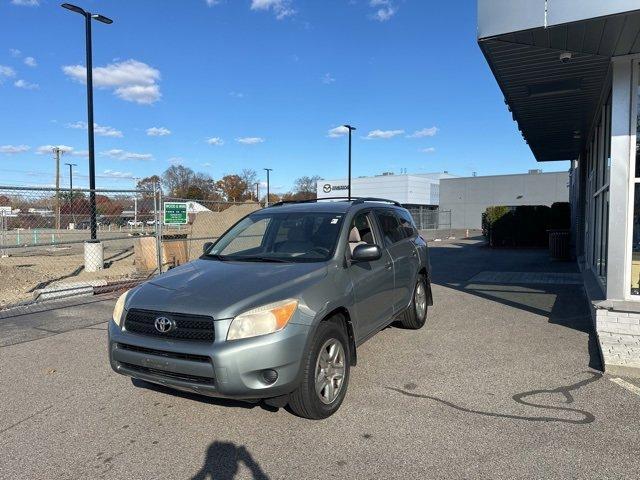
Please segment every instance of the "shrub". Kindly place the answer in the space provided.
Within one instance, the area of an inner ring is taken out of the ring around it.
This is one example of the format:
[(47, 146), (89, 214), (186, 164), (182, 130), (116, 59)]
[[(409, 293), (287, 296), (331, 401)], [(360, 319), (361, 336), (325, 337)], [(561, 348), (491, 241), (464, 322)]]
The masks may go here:
[(550, 227), (551, 217), (551, 208), (544, 206), (520, 206), (514, 207), (489, 207), (485, 215), (487, 235), (490, 246), (495, 247), (545, 247), (549, 244), (547, 231)]
[(571, 210), (569, 202), (557, 202), (552, 204), (551, 208), (551, 212), (550, 229), (571, 229)]

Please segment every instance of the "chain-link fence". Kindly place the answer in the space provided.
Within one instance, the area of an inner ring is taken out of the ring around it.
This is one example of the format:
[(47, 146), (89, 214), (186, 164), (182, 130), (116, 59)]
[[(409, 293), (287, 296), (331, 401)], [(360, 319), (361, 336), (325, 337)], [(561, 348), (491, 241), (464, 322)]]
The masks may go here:
[[(245, 215), (261, 207), (255, 202), (241, 203), (164, 198), (159, 187), (149, 190), (109, 190), (61, 189), (0, 186), (0, 305), (0, 309), (39, 301), (76, 295), (87, 295), (128, 288), (158, 273), (194, 259), (200, 255), (205, 242), (213, 240)], [(167, 220), (164, 209), (167, 205), (183, 215)], [(92, 235), (92, 221), (95, 221), (95, 235)]]
[(416, 207), (409, 207), (408, 209), (414, 220), (418, 229), (421, 230), (439, 230), (451, 233), (451, 210), (445, 211), (428, 207), (418, 206)]

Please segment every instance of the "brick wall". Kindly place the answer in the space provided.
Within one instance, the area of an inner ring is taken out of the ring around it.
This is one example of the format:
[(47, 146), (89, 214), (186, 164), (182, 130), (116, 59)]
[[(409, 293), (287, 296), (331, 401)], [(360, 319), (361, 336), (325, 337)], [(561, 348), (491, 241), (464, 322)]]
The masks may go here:
[(620, 366), (640, 369), (640, 313), (631, 313), (602, 309), (594, 309), (596, 329), (605, 364), (605, 370), (607, 366)]

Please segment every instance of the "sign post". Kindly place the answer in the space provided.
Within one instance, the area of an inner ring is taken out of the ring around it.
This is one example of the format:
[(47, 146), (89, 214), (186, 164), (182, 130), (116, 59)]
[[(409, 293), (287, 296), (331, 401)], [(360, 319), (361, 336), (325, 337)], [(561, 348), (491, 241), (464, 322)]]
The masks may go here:
[(187, 202), (164, 202), (164, 219), (163, 223), (166, 225), (185, 225), (188, 223), (188, 219)]

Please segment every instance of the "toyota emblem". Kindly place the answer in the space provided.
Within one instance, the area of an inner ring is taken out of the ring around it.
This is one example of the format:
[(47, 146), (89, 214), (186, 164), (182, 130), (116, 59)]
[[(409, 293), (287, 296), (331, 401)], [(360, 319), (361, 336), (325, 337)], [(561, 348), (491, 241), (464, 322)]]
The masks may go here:
[(166, 317), (157, 317), (154, 322), (155, 329), (161, 333), (167, 333), (175, 329), (176, 326), (174, 321)]

